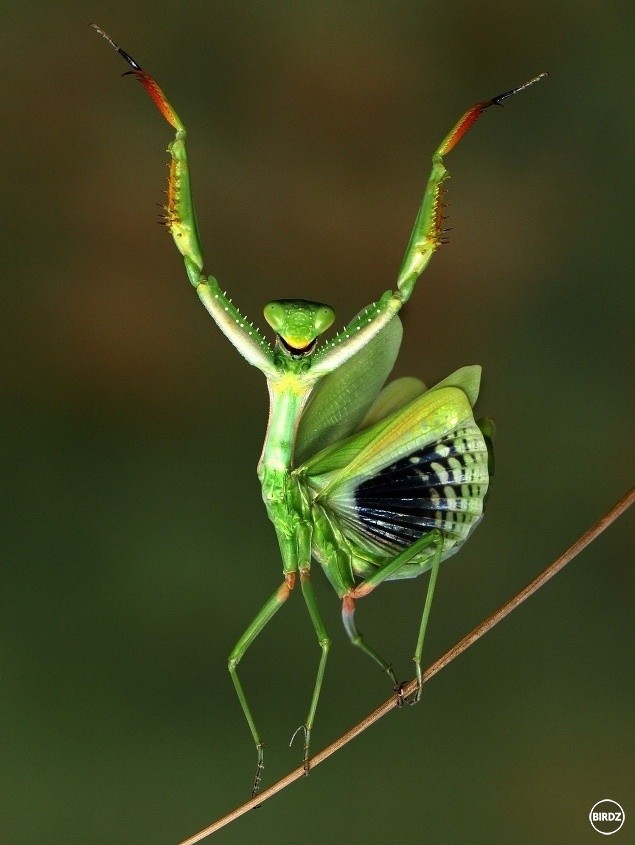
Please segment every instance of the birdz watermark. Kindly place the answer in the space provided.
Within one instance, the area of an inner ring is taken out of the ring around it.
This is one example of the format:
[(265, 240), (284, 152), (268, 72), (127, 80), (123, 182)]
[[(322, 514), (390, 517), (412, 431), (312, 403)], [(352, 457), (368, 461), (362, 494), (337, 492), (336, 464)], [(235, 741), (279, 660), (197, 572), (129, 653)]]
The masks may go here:
[(591, 825), (595, 831), (603, 835), (608, 836), (613, 834), (620, 830), (624, 823), (625, 819), (625, 814), (623, 808), (615, 801), (611, 799), (603, 799), (595, 803), (589, 813), (589, 820)]

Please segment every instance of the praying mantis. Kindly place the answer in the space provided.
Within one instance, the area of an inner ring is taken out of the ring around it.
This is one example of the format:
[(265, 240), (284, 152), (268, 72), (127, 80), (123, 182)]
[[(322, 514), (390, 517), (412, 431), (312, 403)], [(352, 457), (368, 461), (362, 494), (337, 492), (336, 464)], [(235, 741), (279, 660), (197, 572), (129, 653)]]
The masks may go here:
[(321, 346), (317, 343), (336, 318), (329, 305), (297, 299), (276, 300), (265, 305), (264, 318), (276, 335), (272, 347), (254, 324), (245, 318), (212, 276), (206, 276), (191, 189), (186, 148), (186, 127), (155, 80), (96, 24), (91, 25), (119, 52), (176, 134), (168, 148), (170, 163), (164, 220), (184, 261), (187, 276), (214, 322), (243, 357), (265, 374), (270, 400), (269, 420), (257, 471), (268, 516), (274, 525), (282, 557), (283, 580), (234, 646), (227, 665), (256, 748), (257, 762), (251, 795), (258, 793), (264, 766), (264, 745), (238, 674), (238, 666), (246, 651), (299, 584), (321, 652), (307, 717), (300, 729), (304, 735), (303, 766), (308, 775), (310, 742), (331, 642), (319, 611), (311, 579), (311, 559), (317, 560), (341, 601), (344, 627), (352, 643), (366, 653), (387, 674), (401, 703), (402, 692), (391, 665), (361, 635), (355, 621), (356, 602), (387, 580), (414, 578), (429, 570), (430, 575), (413, 658), (418, 686), (411, 703), (420, 699), (422, 650), (440, 563), (460, 548), (481, 519), (492, 472), (492, 421), (474, 419), (473, 410), (479, 391), (481, 368), (475, 365), (463, 367), (428, 390), (420, 379), (405, 377), (383, 386), (395, 363), (403, 334), (399, 314), (436, 249), (444, 242), (443, 187), (448, 174), (443, 160), (485, 110), (519, 93), (548, 74), (542, 73), (522, 85), (469, 108), (432, 155), (432, 168), (395, 286), (358, 314), (342, 331)]

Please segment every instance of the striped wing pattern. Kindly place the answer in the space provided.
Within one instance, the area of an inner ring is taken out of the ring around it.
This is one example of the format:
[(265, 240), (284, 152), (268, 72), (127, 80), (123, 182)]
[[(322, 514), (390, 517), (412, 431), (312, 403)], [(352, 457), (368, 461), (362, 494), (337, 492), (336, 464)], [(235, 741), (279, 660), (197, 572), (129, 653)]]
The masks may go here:
[(344, 534), (366, 551), (383, 556), (394, 556), (428, 531), (437, 528), (441, 530), (444, 540), (444, 558), (458, 549), (481, 518), (484, 498), (488, 487), (488, 450), (483, 436), (477, 425), (471, 420), (459, 428), (447, 433), (437, 440), (397, 460), (370, 477), (359, 480), (353, 488), (344, 485), (328, 496), (328, 508), (337, 515)]

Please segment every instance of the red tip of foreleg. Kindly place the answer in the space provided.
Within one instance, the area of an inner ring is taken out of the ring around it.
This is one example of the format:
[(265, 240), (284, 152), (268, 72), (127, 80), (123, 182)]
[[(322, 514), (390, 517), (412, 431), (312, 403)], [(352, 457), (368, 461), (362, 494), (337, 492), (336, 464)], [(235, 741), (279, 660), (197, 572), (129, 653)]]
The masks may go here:
[(438, 155), (443, 156), (453, 148), (469, 130), (485, 110), (494, 105), (501, 105), (503, 101), (520, 92), (544, 78), (548, 76), (548, 72), (544, 71), (523, 84), (505, 92), (489, 100), (480, 102), (476, 104), (466, 112), (442, 143), (437, 152)]
[(163, 91), (153, 77), (138, 66), (125, 54), (124, 56), (129, 62), (134, 69), (123, 75), (134, 75), (140, 82), (163, 116), (170, 125), (177, 130), (182, 130), (184, 127), (177, 114), (167, 99)]
[(93, 23), (91, 25), (124, 59), (129, 64), (132, 70), (123, 75), (134, 75), (141, 83), (161, 113), (170, 125), (178, 131), (184, 129), (182, 122), (154, 78), (144, 71), (135, 59), (118, 45), (108, 34), (97, 25)]
[(494, 104), (494, 100), (482, 101), (476, 104), (466, 112), (446, 138), (438, 151), (441, 156), (445, 155), (459, 142), (485, 110)]

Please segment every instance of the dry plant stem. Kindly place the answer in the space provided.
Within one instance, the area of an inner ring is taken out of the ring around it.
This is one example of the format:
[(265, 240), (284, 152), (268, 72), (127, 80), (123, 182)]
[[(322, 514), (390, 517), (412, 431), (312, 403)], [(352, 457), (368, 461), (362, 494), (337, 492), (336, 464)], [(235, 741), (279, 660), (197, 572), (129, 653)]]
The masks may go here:
[[(616, 505), (539, 575), (524, 588), (474, 629), (429, 667), (423, 674), (423, 684), (429, 680), (545, 584), (631, 506), (635, 500), (635, 488), (631, 488)], [(304, 776), (304, 767), (300, 766), (272, 786), (198, 833), (180, 843), (180, 845), (193, 845), (216, 832), (253, 808), (261, 804), (292, 783)], [(401, 696), (394, 695), (340, 738), (311, 758), (310, 767), (314, 768), (397, 706)], [(414, 678), (402, 690), (401, 697), (409, 696), (416, 690), (417, 682)]]

